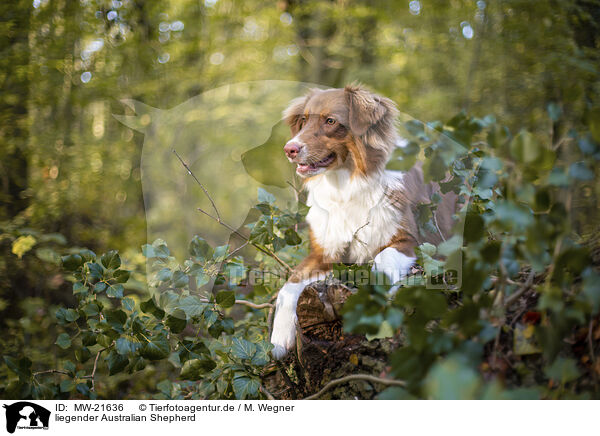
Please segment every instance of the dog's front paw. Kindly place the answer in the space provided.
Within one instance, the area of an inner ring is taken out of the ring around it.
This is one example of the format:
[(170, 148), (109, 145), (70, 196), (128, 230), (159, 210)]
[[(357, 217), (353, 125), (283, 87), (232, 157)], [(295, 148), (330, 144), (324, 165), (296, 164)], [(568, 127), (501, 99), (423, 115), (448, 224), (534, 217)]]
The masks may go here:
[(273, 326), (273, 331), (271, 337), (271, 342), (274, 347), (271, 351), (272, 354), (275, 359), (280, 359), (284, 357), (290, 349), (292, 349), (295, 343), (296, 335), (296, 314), (292, 311), (283, 309), (277, 311)]

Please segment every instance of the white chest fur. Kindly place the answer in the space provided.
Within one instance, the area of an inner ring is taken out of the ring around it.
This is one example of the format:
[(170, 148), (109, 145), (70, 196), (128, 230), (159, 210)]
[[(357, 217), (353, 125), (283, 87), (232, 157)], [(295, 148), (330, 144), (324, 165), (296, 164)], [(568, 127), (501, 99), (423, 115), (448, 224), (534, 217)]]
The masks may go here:
[(321, 176), (307, 182), (309, 211), (307, 219), (317, 243), (323, 247), (325, 256), (339, 262), (353, 262), (362, 263), (373, 259), (379, 249), (387, 244), (398, 230), (401, 218), (399, 210), (390, 203), (385, 194), (387, 190), (401, 188), (401, 173), (389, 171), (367, 177), (352, 177), (348, 170), (338, 170), (325, 173)]

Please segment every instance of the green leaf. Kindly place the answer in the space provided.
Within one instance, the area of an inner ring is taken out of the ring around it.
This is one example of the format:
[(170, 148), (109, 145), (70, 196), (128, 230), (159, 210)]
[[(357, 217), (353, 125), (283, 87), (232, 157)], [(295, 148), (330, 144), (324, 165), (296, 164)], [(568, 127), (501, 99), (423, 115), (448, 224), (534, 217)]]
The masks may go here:
[(233, 355), (241, 359), (251, 359), (254, 355), (256, 351), (256, 346), (252, 343), (242, 338), (234, 337), (232, 341), (232, 351)]
[(71, 340), (70, 336), (66, 333), (61, 333), (55, 342), (56, 346), (57, 345), (63, 349), (68, 349), (71, 345)]
[(101, 256), (101, 262), (103, 266), (107, 269), (116, 269), (120, 267), (121, 263), (121, 259), (116, 250), (112, 250)]
[(184, 330), (187, 325), (186, 313), (181, 309), (177, 309), (172, 312), (173, 313), (168, 315), (165, 321), (165, 325), (172, 331), (170, 332), (177, 334)]
[(70, 379), (66, 379), (61, 381), (60, 386), (60, 391), (63, 392), (70, 392), (74, 390), (76, 386), (76, 384), (74, 380)]
[(92, 346), (96, 344), (97, 340), (97, 338), (95, 334), (91, 332), (83, 332), (81, 336), (82, 344), (84, 346)]
[(131, 298), (123, 298), (121, 302), (122, 305), (125, 310), (129, 311), (133, 311), (135, 307), (135, 301)]
[(75, 360), (76, 358), (78, 362), (84, 363), (88, 361), (92, 355), (92, 354), (88, 348), (89, 347), (80, 347), (82, 348), (77, 348), (75, 351)]
[(288, 228), (285, 232), (285, 240), (286, 244), (293, 246), (300, 244), (302, 240), (296, 231), (292, 228)]
[(187, 276), (184, 272), (178, 270), (173, 272), (172, 277), (171, 279), (173, 283), (173, 287), (178, 288), (182, 288), (189, 284), (189, 280)]
[(146, 342), (143, 346), (140, 351), (140, 355), (145, 358), (149, 360), (160, 360), (168, 357), (170, 352), (170, 345), (168, 340), (165, 334), (160, 334), (150, 338), (149, 342)]
[(164, 317), (165, 313), (162, 309), (158, 308), (155, 303), (153, 298), (151, 297), (150, 299), (140, 304), (140, 308), (143, 312), (152, 314), (154, 316), (158, 319), (162, 319)]
[(478, 390), (481, 384), (481, 381), (478, 374), (471, 366), (464, 363), (460, 357), (455, 356), (451, 356), (432, 366), (425, 380), (425, 390), (428, 398), (448, 400), (451, 399), (475, 399)]
[(123, 298), (124, 288), (122, 284), (118, 283), (112, 285), (107, 288), (106, 293), (108, 297), (117, 298)]
[(114, 375), (124, 370), (130, 360), (126, 357), (117, 353), (115, 350), (111, 350), (105, 359), (109, 370), (109, 375)]
[(576, 379), (580, 376), (580, 372), (574, 359), (560, 357), (555, 360), (553, 364), (545, 368), (545, 373), (547, 377), (557, 382), (562, 383), (567, 383)]
[(129, 280), (130, 276), (130, 272), (125, 270), (119, 270), (121, 269), (117, 270), (113, 273), (113, 277), (117, 283), (125, 283)]
[(219, 291), (216, 296), (216, 301), (221, 307), (226, 308), (232, 307), (235, 303), (235, 292), (233, 291), (223, 290), (224, 291)]
[(274, 204), (276, 200), (275, 196), (262, 188), (258, 188), (258, 201), (259, 203), (263, 203)]
[(108, 286), (106, 282), (101, 282), (103, 281), (96, 283), (94, 287), (94, 292), (96, 293), (100, 293), (105, 291)]
[(186, 314), (189, 319), (195, 316), (201, 316), (207, 306), (207, 303), (202, 302), (198, 297), (194, 296), (188, 296), (180, 299), (180, 307)]
[(233, 387), (236, 399), (240, 399), (253, 398), (257, 396), (260, 385), (259, 381), (254, 378), (249, 377), (245, 376), (236, 376), (233, 381)]
[(61, 259), (63, 268), (68, 271), (74, 271), (78, 269), (83, 264), (83, 260), (81, 256), (76, 254), (70, 254), (72, 255), (63, 256)]
[(11, 370), (21, 378), (29, 378), (31, 375), (31, 367), (32, 363), (31, 360), (26, 357), (19, 359), (18, 360), (12, 357), (8, 356), (4, 356), (4, 360), (9, 369)]
[(216, 367), (216, 363), (213, 360), (205, 358), (207, 359), (193, 359), (189, 360), (184, 363), (180, 373), (180, 377), (185, 380), (190, 380), (192, 381), (199, 380), (207, 373), (211, 371)]
[(90, 304), (85, 305), (83, 309), (83, 310), (87, 317), (98, 315), (100, 310), (99, 306), (95, 303), (88, 303)]
[(211, 246), (202, 238), (198, 236), (194, 236), (194, 237), (190, 243), (189, 249), (191, 256), (199, 260), (205, 261), (212, 258), (213, 251)]
[(142, 345), (138, 339), (130, 336), (123, 336), (118, 338), (115, 342), (115, 348), (117, 352), (122, 355), (126, 355), (130, 353), (133, 353), (140, 349)]
[(255, 344), (256, 352), (252, 358), (251, 363), (258, 366), (263, 366), (269, 363), (271, 359), (269, 353), (273, 347), (271, 343), (267, 341), (262, 341)]

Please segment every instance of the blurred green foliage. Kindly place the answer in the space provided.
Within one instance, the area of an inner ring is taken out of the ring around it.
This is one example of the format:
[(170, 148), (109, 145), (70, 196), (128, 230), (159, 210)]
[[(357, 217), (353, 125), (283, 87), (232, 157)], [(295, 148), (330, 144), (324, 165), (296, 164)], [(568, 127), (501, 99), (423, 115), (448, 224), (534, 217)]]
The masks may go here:
[[(248, 309), (231, 317), (231, 293), (203, 296), (208, 302), (193, 302), (194, 291), (219, 279), (222, 292), (240, 292), (237, 279), (247, 264), (269, 269), (277, 265), (269, 255), (242, 250), (223, 271), (214, 266), (220, 261), (196, 255), (209, 249), (197, 238), (187, 263), (178, 264), (160, 242), (144, 248), (152, 263), (164, 263), (149, 290), (160, 292), (149, 301), (144, 258), (136, 248), (147, 242), (140, 165), (144, 136), (120, 124), (111, 114), (133, 114), (118, 101), (127, 98), (168, 109), (210, 89), (236, 82), (272, 79), (298, 81), (338, 87), (356, 79), (397, 102), (402, 112), (415, 118), (403, 127), (412, 144), (399, 152), (390, 166), (400, 169), (421, 158), (429, 180), (442, 180), (447, 169), (456, 177), (442, 188), (458, 191), (478, 164), (467, 217), (464, 249), (448, 243), (420, 249), (420, 262), (463, 250), (463, 285), (458, 303), (454, 292), (428, 291), (417, 285), (398, 293), (394, 302), (376, 297), (382, 289), (360, 289), (347, 305), (346, 328), (375, 334), (380, 321), (406, 336), (406, 344), (391, 355), (392, 376), (408, 380), (407, 389), (390, 388), (382, 398), (479, 398), (596, 396), (599, 372), (596, 330), (600, 305), (597, 265), (598, 260), (598, 159), (600, 155), (599, 4), (598, 0), (530, 1), (294, 1), (267, 2), (223, 0), (187, 1), (12, 0), (1, 4), (0, 73), (4, 87), (0, 99), (0, 346), (7, 357), (0, 371), (1, 396), (47, 398), (90, 395), (94, 353), (104, 347), (97, 381), (102, 398), (161, 396), (165, 398), (259, 396), (262, 357), (266, 352), (266, 311)], [(259, 200), (258, 223), (251, 230), (253, 240), (293, 265), (306, 253), (306, 235), (294, 225), (299, 213)], [(536, 273), (535, 291), (539, 298), (527, 304), (541, 319), (530, 324), (519, 321), (518, 312), (499, 303), (517, 292), (523, 271)], [(277, 289), (276, 282), (255, 287), (243, 297), (265, 303)], [(494, 355), (507, 355), (503, 348), (516, 337), (515, 349), (531, 352), (509, 360), (508, 371)], [(208, 333), (201, 338), (188, 332), (190, 324)], [(119, 251), (99, 258), (80, 246), (100, 252)], [(68, 255), (64, 263), (71, 273), (64, 275), (59, 256)], [(31, 374), (53, 368), (67, 373)], [(123, 376), (123, 371), (142, 372), (140, 377)], [(431, 224), (425, 207), (421, 225)], [(248, 170), (261, 172), (260, 161)], [(237, 204), (219, 204), (232, 211)]]

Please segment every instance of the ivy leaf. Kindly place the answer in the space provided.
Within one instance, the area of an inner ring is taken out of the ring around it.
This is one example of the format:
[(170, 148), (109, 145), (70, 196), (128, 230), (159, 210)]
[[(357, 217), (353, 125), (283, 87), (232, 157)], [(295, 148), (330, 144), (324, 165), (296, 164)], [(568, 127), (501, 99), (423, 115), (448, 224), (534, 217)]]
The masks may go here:
[(237, 399), (245, 399), (249, 397), (257, 397), (258, 391), (260, 384), (255, 378), (244, 376), (236, 376), (233, 381), (233, 389)]
[(262, 341), (255, 344), (256, 352), (252, 358), (251, 363), (258, 366), (263, 366), (270, 362), (270, 358), (269, 353), (273, 347), (271, 343), (267, 341)]
[(235, 337), (232, 341), (232, 351), (233, 355), (241, 359), (251, 359), (254, 355), (256, 351), (256, 346), (252, 343), (242, 338)]
[(216, 367), (216, 363), (210, 359), (192, 359), (185, 362), (180, 373), (180, 378), (193, 381), (202, 379), (202, 376), (211, 371)]

